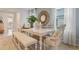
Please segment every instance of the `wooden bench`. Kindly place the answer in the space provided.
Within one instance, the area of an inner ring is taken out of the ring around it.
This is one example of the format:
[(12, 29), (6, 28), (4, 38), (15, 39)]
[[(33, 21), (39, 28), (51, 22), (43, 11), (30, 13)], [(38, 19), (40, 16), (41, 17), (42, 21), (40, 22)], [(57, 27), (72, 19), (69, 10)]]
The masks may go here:
[[(28, 46), (32, 45), (32, 44), (37, 44), (37, 40), (24, 34), (20, 32), (13, 32), (13, 37), (14, 39), (13, 40), (15, 43), (18, 49), (24, 49), (24, 50), (28, 49)], [(35, 45), (35, 49), (36, 49), (36, 45)]]

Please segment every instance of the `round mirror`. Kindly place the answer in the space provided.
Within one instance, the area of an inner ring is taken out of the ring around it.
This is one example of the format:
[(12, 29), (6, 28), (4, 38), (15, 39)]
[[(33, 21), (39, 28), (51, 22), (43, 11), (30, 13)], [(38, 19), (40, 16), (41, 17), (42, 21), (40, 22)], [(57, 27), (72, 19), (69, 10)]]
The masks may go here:
[(40, 22), (41, 22), (42, 25), (46, 25), (48, 22), (48, 12), (46, 11), (41, 11), (38, 17)]

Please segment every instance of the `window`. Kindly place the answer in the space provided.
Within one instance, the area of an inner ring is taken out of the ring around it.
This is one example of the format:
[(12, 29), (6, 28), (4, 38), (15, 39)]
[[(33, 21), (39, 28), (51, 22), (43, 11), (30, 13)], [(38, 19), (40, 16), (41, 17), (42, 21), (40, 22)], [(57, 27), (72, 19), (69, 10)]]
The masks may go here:
[(60, 24), (64, 24), (64, 8), (59, 8), (61, 9), (56, 9), (56, 27), (62, 25)]

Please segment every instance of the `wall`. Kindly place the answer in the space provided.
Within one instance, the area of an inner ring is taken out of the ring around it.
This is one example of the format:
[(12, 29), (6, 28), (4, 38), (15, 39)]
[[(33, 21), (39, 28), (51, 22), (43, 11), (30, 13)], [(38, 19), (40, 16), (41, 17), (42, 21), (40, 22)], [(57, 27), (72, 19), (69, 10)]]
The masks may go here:
[(17, 31), (20, 26), (20, 13), (18, 12), (17, 11), (14, 15), (14, 28), (13, 26), (14, 31)]
[(22, 10), (20, 13), (20, 26), (21, 28), (24, 24), (28, 24), (27, 23), (28, 11), (26, 10)]

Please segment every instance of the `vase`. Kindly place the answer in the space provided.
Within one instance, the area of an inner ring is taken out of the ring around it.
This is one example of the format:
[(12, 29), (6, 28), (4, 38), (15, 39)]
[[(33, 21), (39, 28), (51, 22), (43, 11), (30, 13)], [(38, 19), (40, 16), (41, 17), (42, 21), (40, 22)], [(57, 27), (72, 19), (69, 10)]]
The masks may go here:
[(30, 27), (33, 28), (33, 23), (30, 23)]

